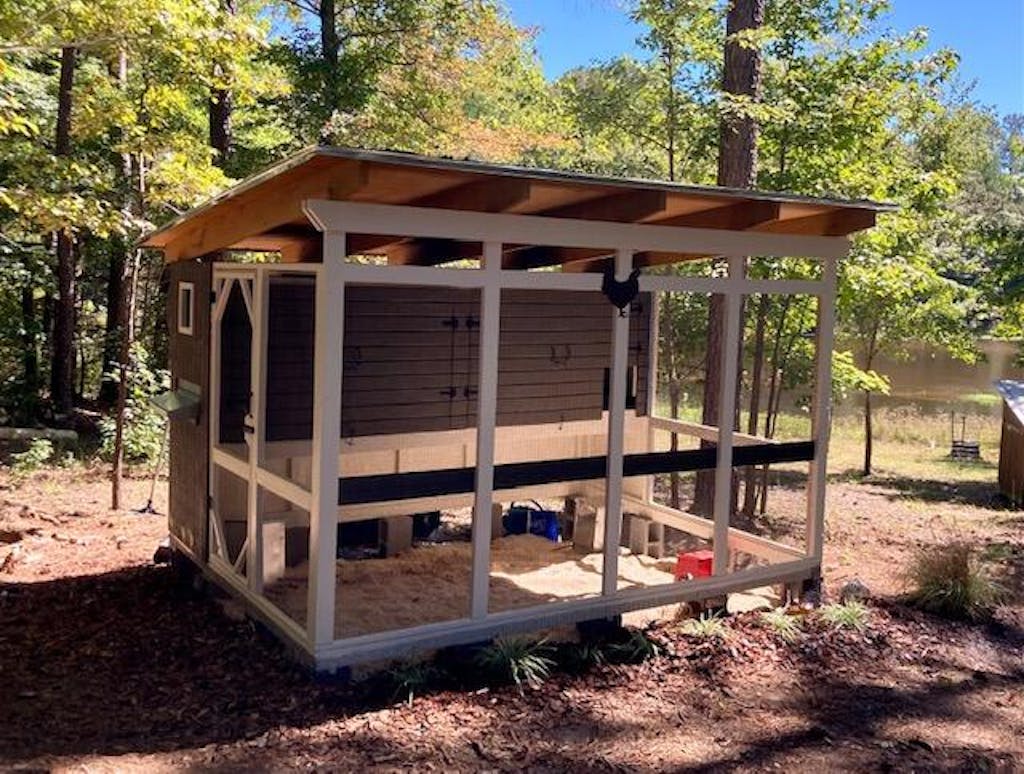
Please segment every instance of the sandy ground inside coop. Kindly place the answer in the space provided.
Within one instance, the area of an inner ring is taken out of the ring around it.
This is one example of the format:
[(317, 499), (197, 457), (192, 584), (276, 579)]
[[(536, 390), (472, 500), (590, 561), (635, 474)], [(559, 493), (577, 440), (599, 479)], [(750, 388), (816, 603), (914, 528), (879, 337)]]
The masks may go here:
[[(336, 638), (393, 630), (465, 617), (469, 615), (472, 547), (468, 542), (421, 543), (399, 555), (387, 559), (339, 560), (337, 564)], [(570, 543), (558, 543), (532, 535), (512, 535), (492, 541), (489, 608), (493, 612), (600, 594), (603, 562), (601, 553), (577, 554)], [(619, 561), (619, 589), (673, 583), (673, 560), (638, 556), (621, 547)], [(305, 621), (308, 567), (304, 564), (288, 569), (285, 577), (265, 588), (266, 596), (296, 621)]]

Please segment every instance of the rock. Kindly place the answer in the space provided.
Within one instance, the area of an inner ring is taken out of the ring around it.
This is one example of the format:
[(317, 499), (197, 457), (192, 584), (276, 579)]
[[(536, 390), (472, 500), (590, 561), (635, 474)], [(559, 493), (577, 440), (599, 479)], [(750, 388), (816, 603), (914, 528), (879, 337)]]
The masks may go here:
[(870, 590), (864, 583), (857, 578), (854, 578), (843, 585), (840, 591), (840, 602), (845, 603), (853, 601), (862, 601), (866, 599), (870, 596)]
[(31, 525), (20, 522), (4, 522), (0, 524), (0, 544), (9, 544), (18, 543), (26, 537), (31, 535), (35, 535), (39, 533), (39, 529)]
[(732, 614), (762, 610), (771, 610), (773, 607), (772, 603), (764, 597), (756, 594), (744, 593), (734, 593), (727, 596), (726, 609), (727, 613)]
[(157, 565), (163, 565), (170, 564), (172, 559), (172, 553), (169, 540), (165, 538), (159, 545), (155, 551), (153, 557), (153, 563)]

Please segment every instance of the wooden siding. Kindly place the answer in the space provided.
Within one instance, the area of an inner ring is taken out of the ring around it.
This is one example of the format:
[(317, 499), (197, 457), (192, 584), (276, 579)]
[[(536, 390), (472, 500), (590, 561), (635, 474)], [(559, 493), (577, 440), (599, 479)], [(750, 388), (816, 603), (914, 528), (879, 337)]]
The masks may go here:
[[(417, 287), (352, 286), (346, 289), (342, 430), (343, 437), (461, 429), (475, 426), (479, 335), (479, 291)], [(600, 418), (604, 405), (611, 346), (611, 307), (599, 292), (506, 290), (502, 299), (497, 418), (499, 426), (553, 423)], [(306, 277), (272, 279), (270, 290), (267, 406), (267, 441), (297, 440), (312, 437), (313, 285)], [(651, 303), (646, 294), (633, 303), (629, 362), (637, 413), (646, 414), (647, 348)], [(224, 363), (224, 397), (248, 395), (248, 373), (243, 362)], [(247, 342), (247, 317), (232, 313), (230, 304), (225, 317), (225, 337)], [(226, 422), (240, 426), (242, 414), (223, 412), (222, 437), (228, 439)], [(228, 333), (227, 327), (246, 329)]]
[(999, 460), (998, 477), (1000, 492), (1012, 502), (1018, 504), (1024, 501), (1024, 427), (1006, 403), (1004, 401)]
[[(181, 379), (199, 387), (201, 399), (198, 421), (175, 421), (170, 423), (169, 500), (169, 531), (200, 560), (205, 562), (207, 549), (207, 510), (209, 462), (209, 370), (211, 265), (195, 262), (183, 262), (167, 266), (170, 284), (168, 297), (169, 363), (173, 386), (178, 387)], [(193, 333), (189, 335), (178, 333), (178, 285), (181, 281), (194, 283)]]

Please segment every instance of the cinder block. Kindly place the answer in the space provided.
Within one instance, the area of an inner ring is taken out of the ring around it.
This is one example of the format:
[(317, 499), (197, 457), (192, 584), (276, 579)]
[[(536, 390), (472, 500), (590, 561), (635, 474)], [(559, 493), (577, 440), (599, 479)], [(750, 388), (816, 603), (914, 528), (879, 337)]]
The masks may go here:
[(383, 519), (384, 545), (384, 557), (394, 556), (411, 548), (413, 535), (413, 518), (408, 516), (401, 516)]
[(575, 552), (585, 554), (602, 550), (603, 546), (604, 516), (604, 509), (578, 503), (575, 512), (573, 545)]
[(499, 502), (492, 503), (491, 520), (491, 541), (504, 536), (503, 519), (503, 505)]
[(263, 535), (263, 584), (271, 584), (284, 576), (286, 559), (286, 530), (283, 522), (271, 522), (262, 525)]

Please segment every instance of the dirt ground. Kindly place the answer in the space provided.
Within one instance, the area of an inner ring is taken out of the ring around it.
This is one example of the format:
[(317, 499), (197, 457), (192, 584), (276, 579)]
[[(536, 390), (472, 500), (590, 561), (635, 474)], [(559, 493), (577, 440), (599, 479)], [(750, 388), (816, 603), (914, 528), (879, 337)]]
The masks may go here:
[[(296, 667), (268, 636), (206, 596), (195, 596), (174, 583), (170, 569), (152, 564), (153, 550), (166, 532), (164, 517), (108, 510), (109, 485), (99, 469), (45, 470), (20, 483), (0, 475), (0, 767), (78, 771), (249, 770), (321, 769), (343, 771), (453, 770), (616, 771), (1024, 770), (1024, 515), (999, 507), (991, 480), (944, 482), (882, 475), (865, 483), (837, 476), (830, 488), (825, 567), (827, 588), (834, 595), (844, 581), (857, 576), (872, 590), (870, 624), (864, 632), (835, 632), (816, 624), (789, 645), (747, 615), (729, 619), (730, 636), (722, 642), (693, 639), (671, 625), (654, 632), (666, 655), (637, 666), (602, 666), (581, 677), (555, 675), (538, 690), (439, 691), (404, 705), (372, 699), (358, 686), (318, 682)], [(914, 551), (956, 536), (973, 539), (996, 562), (1017, 599), (986, 624), (951, 624), (900, 605), (900, 574)], [(127, 501), (132, 508), (146, 503), (148, 485), (139, 480), (129, 482)], [(166, 512), (166, 490), (158, 486), (157, 511)]]

